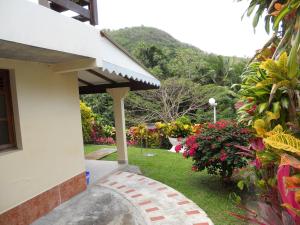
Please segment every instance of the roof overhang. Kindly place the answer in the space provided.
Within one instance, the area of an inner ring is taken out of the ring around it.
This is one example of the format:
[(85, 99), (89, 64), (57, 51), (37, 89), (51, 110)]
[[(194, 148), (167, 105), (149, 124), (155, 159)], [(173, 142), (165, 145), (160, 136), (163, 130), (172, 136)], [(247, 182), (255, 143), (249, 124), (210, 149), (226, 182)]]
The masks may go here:
[(9, 1), (0, 1), (0, 19), (1, 23), (0, 36), (0, 58), (4, 58), (39, 62), (49, 64), (55, 73), (64, 73), (78, 71), (79, 89), (82, 94), (105, 92), (107, 88), (128, 87), (132, 90), (142, 90), (158, 88), (160, 83), (148, 70), (106, 34), (89, 25), (85, 24), (44, 7), (28, 1), (11, 0)]
[(145, 67), (134, 58), (123, 48), (115, 42), (105, 33), (101, 32), (102, 45), (103, 53), (102, 65), (101, 67), (79, 72), (78, 76), (79, 78), (80, 94), (100, 93), (105, 92), (107, 88), (128, 87), (132, 90), (141, 90), (154, 89), (159, 88), (160, 82), (156, 78), (151, 75)]

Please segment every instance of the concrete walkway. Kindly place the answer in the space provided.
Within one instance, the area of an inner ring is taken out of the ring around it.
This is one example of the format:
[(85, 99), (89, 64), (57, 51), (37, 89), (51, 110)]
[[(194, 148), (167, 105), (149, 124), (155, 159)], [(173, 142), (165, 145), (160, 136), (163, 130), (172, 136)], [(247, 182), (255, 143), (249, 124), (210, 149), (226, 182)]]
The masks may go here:
[(106, 178), (96, 182), (85, 191), (59, 206), (47, 215), (34, 222), (33, 225), (126, 225), (213, 225), (212, 221), (207, 217), (206, 213), (195, 204), (180, 193), (170, 187), (159, 182), (143, 176), (127, 172), (116, 172)]
[(85, 155), (85, 159), (90, 160), (96, 160), (100, 159), (117, 151), (117, 149), (115, 148), (103, 148)]
[(193, 202), (177, 191), (170, 187), (159, 182), (143, 176), (125, 172), (118, 172), (108, 177), (106, 180), (101, 181), (97, 184), (111, 189), (120, 194), (125, 198), (132, 203), (135, 208), (138, 209), (145, 220), (146, 224), (169, 225), (213, 225), (212, 221), (207, 217), (206, 213)]

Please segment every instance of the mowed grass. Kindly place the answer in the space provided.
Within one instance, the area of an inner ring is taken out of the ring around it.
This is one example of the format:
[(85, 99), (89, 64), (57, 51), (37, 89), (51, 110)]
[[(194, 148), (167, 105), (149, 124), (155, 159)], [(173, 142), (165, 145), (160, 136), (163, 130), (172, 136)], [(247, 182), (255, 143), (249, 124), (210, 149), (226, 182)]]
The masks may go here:
[(98, 145), (88, 144), (84, 146), (84, 153), (87, 154), (101, 149), (106, 148), (116, 148), (116, 146), (112, 145)]
[[(190, 159), (184, 159), (181, 154), (172, 153), (165, 150), (157, 149), (143, 149), (130, 147), (128, 150), (129, 164), (139, 166), (144, 175), (161, 182), (177, 190), (193, 201), (206, 212), (216, 225), (235, 225), (246, 224), (241, 221), (229, 216), (226, 211), (238, 212), (233, 202), (229, 199), (229, 195), (232, 191), (236, 191), (235, 186), (227, 186), (223, 185), (218, 176), (209, 175), (205, 172), (194, 172), (191, 170), (192, 162)], [(102, 159), (103, 160), (116, 160), (116, 152)], [(147, 157), (143, 155), (146, 153), (155, 153), (156, 155), (152, 157)]]

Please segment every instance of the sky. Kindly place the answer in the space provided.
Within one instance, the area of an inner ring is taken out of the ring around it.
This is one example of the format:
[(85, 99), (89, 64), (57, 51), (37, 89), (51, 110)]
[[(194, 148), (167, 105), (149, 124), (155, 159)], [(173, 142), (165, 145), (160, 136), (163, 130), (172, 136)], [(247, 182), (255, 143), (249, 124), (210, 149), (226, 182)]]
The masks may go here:
[(157, 28), (165, 31), (178, 40), (195, 46), (207, 52), (230, 56), (234, 56), (249, 57), (253, 56), (256, 50), (262, 47), (269, 37), (265, 32), (263, 22), (259, 24), (255, 33), (252, 24), (252, 18), (245, 17), (241, 20), (242, 15), (250, 2), (246, 0), (239, 2), (235, 0), (144, 0), (98, 0), (98, 6), (99, 24), (98, 28), (103, 29), (110, 29), (114, 30), (126, 27), (139, 26), (143, 25)]

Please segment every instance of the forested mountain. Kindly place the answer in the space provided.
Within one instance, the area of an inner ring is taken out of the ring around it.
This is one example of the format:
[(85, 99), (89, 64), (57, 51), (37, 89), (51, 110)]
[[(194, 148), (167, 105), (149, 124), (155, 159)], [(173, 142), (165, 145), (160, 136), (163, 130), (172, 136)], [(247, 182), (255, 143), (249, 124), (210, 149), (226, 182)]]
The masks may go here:
[(142, 27), (136, 27), (120, 29), (115, 31), (106, 31), (114, 40), (120, 44), (145, 65), (154, 75), (163, 80), (172, 77), (185, 77), (193, 80), (199, 83), (204, 84), (214, 83), (220, 85), (229, 85), (240, 82), (239, 77), (246, 63), (246, 59), (242, 58), (221, 56), (207, 53), (191, 45), (180, 42), (167, 33), (155, 28), (140, 26)]
[[(219, 118), (235, 118), (234, 105), (234, 93), (230, 88), (231, 85), (241, 82), (240, 76), (247, 62), (247, 59), (235, 57), (228, 57), (207, 53), (191, 45), (180, 42), (167, 33), (155, 28), (141, 26), (139, 27), (126, 28), (113, 31), (109, 30), (105, 30), (108, 35), (127, 50), (142, 63), (147, 67), (152, 74), (162, 81), (162, 85), (160, 91), (145, 91), (130, 93), (125, 105), (126, 109), (128, 126), (141, 122), (170, 121), (181, 115), (189, 115), (193, 122), (203, 122), (208, 120), (211, 116), (211, 111), (207, 104), (209, 97), (215, 97), (219, 104), (218, 109), (218, 114)], [(92, 95), (82, 96), (83, 100), (92, 107), (95, 112), (100, 114), (107, 123), (112, 123), (111, 100), (107, 95)], [(168, 96), (168, 103), (163, 103), (162, 98)], [(174, 101), (177, 105), (174, 110)], [(177, 98), (178, 93), (182, 98)]]

